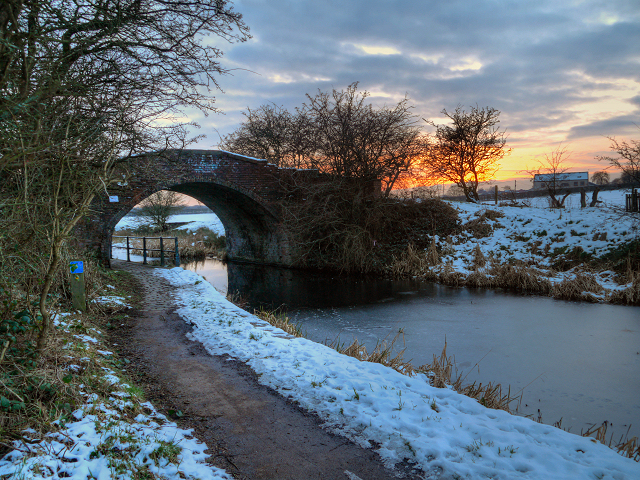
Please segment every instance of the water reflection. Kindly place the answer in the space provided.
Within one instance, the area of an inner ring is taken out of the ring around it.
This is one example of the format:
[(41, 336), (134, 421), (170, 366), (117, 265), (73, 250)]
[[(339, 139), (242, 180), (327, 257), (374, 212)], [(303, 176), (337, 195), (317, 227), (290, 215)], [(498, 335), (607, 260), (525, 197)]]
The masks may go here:
[(457, 289), (435, 284), (407, 280), (393, 281), (368, 278), (352, 278), (243, 264), (229, 263), (226, 268), (221, 262), (208, 261), (190, 268), (203, 275), (220, 290), (238, 292), (249, 301), (249, 309), (261, 306), (285, 306), (291, 316), (302, 323), (310, 339), (318, 341), (339, 337), (345, 343), (356, 337), (371, 349), (382, 339), (392, 339), (401, 327), (405, 333), (405, 357), (417, 365), (430, 362), (433, 355), (441, 352), (446, 337), (450, 354), (454, 354), (458, 367), (468, 373), (467, 381), (496, 382), (511, 386), (513, 392), (524, 388), (524, 399), (520, 412), (536, 417), (539, 408), (546, 423), (553, 423), (562, 417), (564, 426), (576, 433), (592, 424), (608, 420), (619, 437), (631, 423), (631, 435), (640, 435), (640, 308), (560, 301), (544, 297), (525, 296), (491, 290)]
[(412, 280), (390, 280), (373, 277), (351, 276), (342, 276), (331, 273), (313, 272), (232, 262), (224, 263), (216, 259), (208, 259), (204, 261), (188, 263), (182, 266), (203, 275), (218, 291), (237, 293), (247, 300), (249, 307), (253, 308), (266, 307), (283, 307), (287, 310), (295, 310), (317, 308), (334, 308), (358, 305), (403, 301), (412, 296), (436, 297), (442, 302), (454, 304), (455, 290), (440, 285)]

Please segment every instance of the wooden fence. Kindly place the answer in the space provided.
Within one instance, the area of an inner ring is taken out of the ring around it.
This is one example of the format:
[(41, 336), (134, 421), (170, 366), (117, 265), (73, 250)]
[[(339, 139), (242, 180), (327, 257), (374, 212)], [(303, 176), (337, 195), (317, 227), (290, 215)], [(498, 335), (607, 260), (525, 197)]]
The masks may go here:
[[(174, 253), (174, 263), (177, 267), (180, 263), (179, 249), (178, 242), (178, 237), (144, 237), (122, 236), (113, 235), (112, 238), (126, 238), (126, 246), (127, 256), (127, 261), (130, 262), (131, 260), (130, 256), (131, 250), (142, 250), (143, 254), (143, 264), (147, 264), (147, 252), (160, 252), (160, 265), (164, 267), (165, 265), (165, 253)], [(159, 248), (148, 248), (147, 243), (148, 240), (159, 240)], [(174, 240), (174, 246), (173, 250), (165, 249), (164, 240)], [(131, 239), (142, 239), (142, 247), (138, 246), (132, 246), (130, 240)], [(112, 242), (110, 254), (110, 257), (113, 258), (113, 244)]]
[(633, 189), (631, 194), (626, 194), (625, 210), (628, 212), (640, 212), (640, 196), (635, 188)]

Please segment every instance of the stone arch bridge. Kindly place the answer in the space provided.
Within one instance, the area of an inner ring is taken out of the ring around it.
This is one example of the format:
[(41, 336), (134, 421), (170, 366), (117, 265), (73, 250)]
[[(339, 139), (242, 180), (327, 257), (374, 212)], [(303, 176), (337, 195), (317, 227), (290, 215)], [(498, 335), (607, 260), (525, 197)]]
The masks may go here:
[(218, 150), (173, 150), (159, 154), (148, 154), (135, 158), (129, 166), (133, 172), (126, 181), (109, 189), (97, 202), (95, 213), (83, 226), (79, 244), (98, 251), (103, 262), (109, 265), (109, 254), (114, 227), (133, 207), (152, 194), (160, 190), (171, 190), (191, 196), (210, 208), (220, 219), (225, 227), (228, 257), (232, 260), (287, 266), (292, 265), (292, 247), (282, 227), (279, 202), (286, 193), (282, 181), (286, 179), (306, 183), (312, 183), (321, 177), (317, 170), (282, 169), (265, 161)]

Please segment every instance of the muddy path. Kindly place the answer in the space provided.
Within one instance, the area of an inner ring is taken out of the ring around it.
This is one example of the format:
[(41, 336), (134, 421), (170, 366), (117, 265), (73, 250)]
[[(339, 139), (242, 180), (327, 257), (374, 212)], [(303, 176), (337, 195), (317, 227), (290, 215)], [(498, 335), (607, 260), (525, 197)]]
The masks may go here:
[(211, 356), (201, 344), (185, 338), (191, 327), (176, 314), (171, 292), (173, 288), (165, 279), (151, 274), (150, 267), (114, 260), (113, 268), (133, 273), (133, 288), (142, 294), (142, 304), (119, 328), (112, 330), (111, 340), (119, 354), (131, 361), (127, 371), (145, 390), (146, 397), (182, 427), (194, 429), (194, 435), (209, 446), (210, 463), (224, 469), (238, 479), (363, 479), (420, 478), (419, 472), (412, 471), (409, 465), (400, 466), (394, 471), (385, 468), (376, 453), (322, 429), (319, 418), (273, 390), (258, 383), (256, 374), (245, 364), (227, 356)]

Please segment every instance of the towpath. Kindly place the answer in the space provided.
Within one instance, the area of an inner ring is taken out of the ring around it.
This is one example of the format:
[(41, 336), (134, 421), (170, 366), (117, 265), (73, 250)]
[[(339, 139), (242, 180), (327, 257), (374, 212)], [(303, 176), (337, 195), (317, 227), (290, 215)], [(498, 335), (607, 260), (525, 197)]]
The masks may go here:
[(228, 356), (211, 356), (199, 342), (190, 341), (186, 336), (192, 329), (177, 315), (172, 293), (173, 287), (164, 279), (149, 272), (152, 267), (113, 259), (113, 268), (133, 273), (134, 287), (143, 295), (142, 307), (127, 319), (120, 328), (113, 330), (112, 340), (120, 355), (132, 362), (128, 372), (144, 387), (146, 395), (163, 413), (182, 412), (180, 418), (174, 418), (180, 426), (194, 429), (195, 436), (208, 445), (211, 463), (224, 469), (238, 479), (276, 479), (280, 480), (335, 479), (364, 480), (420, 477), (408, 467), (402, 471), (392, 471), (384, 467), (376, 453), (322, 429), (318, 418), (257, 381), (256, 375), (248, 366)]

